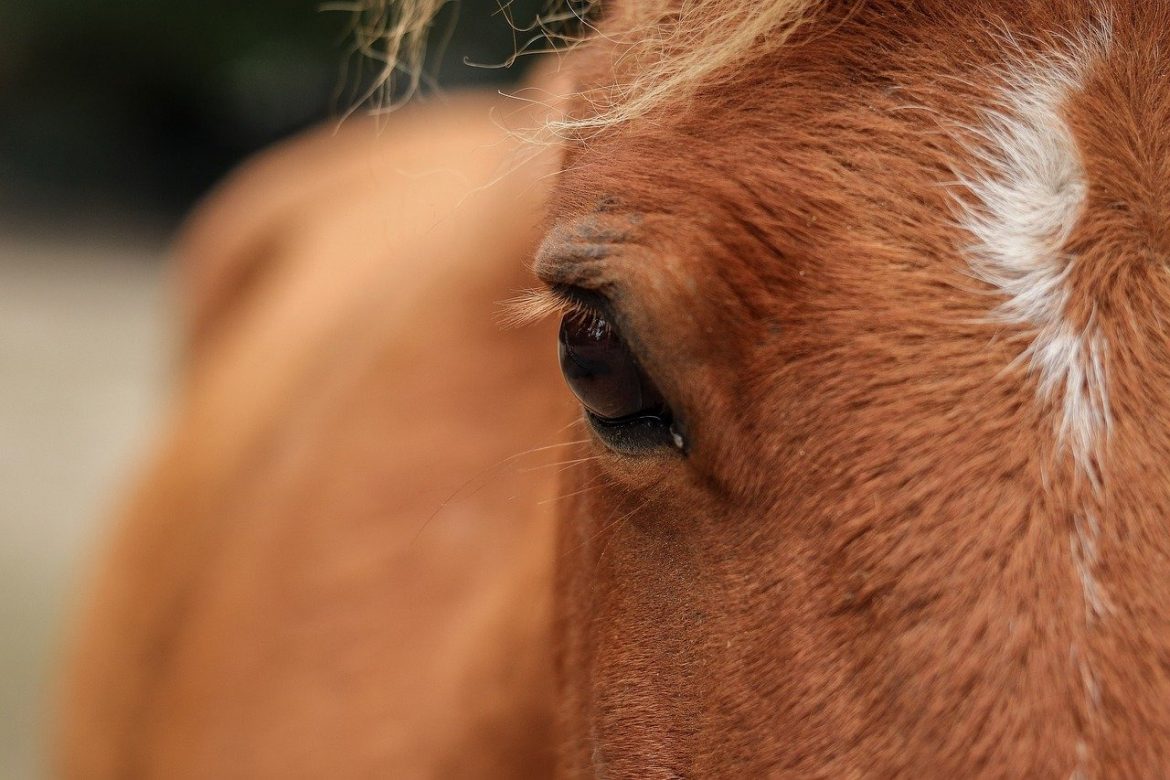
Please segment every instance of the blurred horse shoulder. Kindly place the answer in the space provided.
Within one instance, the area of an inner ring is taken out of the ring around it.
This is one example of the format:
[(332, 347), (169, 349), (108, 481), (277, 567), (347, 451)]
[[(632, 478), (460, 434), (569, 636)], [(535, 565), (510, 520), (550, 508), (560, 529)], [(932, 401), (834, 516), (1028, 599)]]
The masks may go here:
[(490, 327), (498, 302), (531, 284), (524, 263), (538, 237), (550, 160), (517, 153), (521, 146), (493, 118), (494, 100), (463, 96), (441, 107), (406, 111), (381, 133), (364, 121), (298, 139), (246, 166), (198, 210), (178, 243), (187, 337), (174, 408), (155, 457), (119, 521), (118, 532), (87, 595), (87, 612), (72, 653), (58, 757), (65, 776), (512, 776), (550, 765), (551, 661), (547, 646), (551, 570), (553, 469), (532, 470), (570, 414), (560, 400), (559, 379), (538, 346), (552, 337), (543, 327), (502, 330)]

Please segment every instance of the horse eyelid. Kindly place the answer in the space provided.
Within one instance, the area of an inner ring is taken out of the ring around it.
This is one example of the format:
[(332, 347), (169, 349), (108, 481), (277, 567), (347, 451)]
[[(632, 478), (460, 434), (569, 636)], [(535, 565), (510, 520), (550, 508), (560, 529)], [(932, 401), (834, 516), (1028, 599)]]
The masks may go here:
[(619, 319), (616, 315), (608, 299), (601, 293), (572, 285), (560, 284), (552, 284), (548, 286), (550, 293), (569, 307), (586, 313), (595, 314), (608, 321), (620, 325)]

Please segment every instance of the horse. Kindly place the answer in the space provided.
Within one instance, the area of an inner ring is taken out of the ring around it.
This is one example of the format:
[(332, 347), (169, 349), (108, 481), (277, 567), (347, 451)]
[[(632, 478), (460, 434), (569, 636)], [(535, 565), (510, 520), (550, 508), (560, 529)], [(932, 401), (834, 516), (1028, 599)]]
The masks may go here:
[[(66, 689), (59, 764), (66, 776), (719, 777), (1158, 777), (1170, 773), (1170, 418), (1170, 347), (1164, 315), (1170, 300), (1170, 6), (1129, 0), (611, 1), (588, 19), (585, 40), (532, 80), (530, 105), (499, 122), (506, 101), (464, 96), (443, 107), (405, 109), (378, 138), (360, 125), (336, 137), (308, 137), (245, 170), (194, 217), (184, 244), (190, 334), (172, 424), (92, 587)], [(494, 325), (497, 303), (527, 285), (526, 256), (539, 283), (510, 330)], [(426, 18), (426, 3), (402, 4), (400, 21)], [(516, 128), (543, 127), (535, 147)]]

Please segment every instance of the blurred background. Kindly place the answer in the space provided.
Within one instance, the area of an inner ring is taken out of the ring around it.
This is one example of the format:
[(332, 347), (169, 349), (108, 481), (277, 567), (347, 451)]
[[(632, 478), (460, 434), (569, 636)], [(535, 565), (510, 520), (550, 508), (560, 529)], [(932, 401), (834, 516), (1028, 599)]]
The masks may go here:
[[(0, 533), (0, 778), (45, 777), (45, 725), (66, 622), (116, 500), (144, 455), (165, 398), (172, 328), (167, 263), (168, 238), (196, 200), (244, 157), (310, 125), (339, 119), (370, 85), (375, 68), (353, 52), (352, 15), (311, 0), (120, 0), (0, 0)], [(510, 68), (484, 67), (503, 63), (529, 35), (515, 32), (500, 12), (500, 1), (520, 27), (534, 20), (541, 0), (463, 0), (444, 9), (429, 51), (430, 71), (444, 88), (506, 85), (520, 77), (528, 57)]]

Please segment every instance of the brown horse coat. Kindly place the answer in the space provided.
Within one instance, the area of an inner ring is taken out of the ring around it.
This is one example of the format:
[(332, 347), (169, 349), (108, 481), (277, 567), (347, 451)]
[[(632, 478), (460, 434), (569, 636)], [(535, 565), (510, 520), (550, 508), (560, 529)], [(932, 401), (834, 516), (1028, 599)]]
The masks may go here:
[(71, 777), (473, 777), (515, 774), (518, 755), (525, 771), (547, 771), (551, 757), (551, 673), (547, 643), (552, 535), (554, 449), (511, 457), (555, 443), (572, 413), (551, 360), (548, 327), (500, 330), (498, 303), (533, 283), (523, 263), (538, 238), (549, 162), (525, 159), (494, 117), (516, 110), (501, 101), (460, 97), (445, 107), (408, 113), (381, 135), (367, 122), (309, 135), (261, 158), (236, 175), (194, 217), (179, 246), (192, 333), (170, 425), (150, 468), (120, 521), (117, 537), (86, 599), (90, 604), (72, 670), (64, 722), (64, 775)]
[[(754, 5), (621, 1), (571, 67), (583, 96), (566, 110), (586, 133), (570, 137), (550, 196), (551, 155), (483, 189), (507, 154), (482, 102), (404, 120), (374, 156), (342, 141), (309, 141), (212, 204), (191, 242), (193, 343), (173, 427), (99, 581), (72, 684), (67, 761), (73, 775), (513, 775), (557, 770), (572, 777), (1160, 777), (1170, 775), (1170, 444), (1170, 271), (1170, 12), (1163, 3), (1027, 0), (807, 2), (807, 22), (779, 45), (765, 34), (727, 38), (746, 48), (703, 82), (610, 124), (589, 118), (648, 64), (615, 27), (640, 18), (651, 30), (681, 28), (656, 55), (686, 59), (692, 12), (746, 25)], [(653, 418), (599, 420), (558, 435), (572, 417), (551, 369), (551, 330), (495, 331), (491, 305), (526, 283), (518, 267), (539, 240), (541, 211), (550, 215), (535, 270), (563, 306), (605, 322), (664, 399)], [(508, 457), (578, 438), (562, 483)], [(459, 180), (422, 175), (456, 156)], [(622, 444), (669, 420), (640, 450)], [(304, 186), (296, 169), (331, 171)]]

